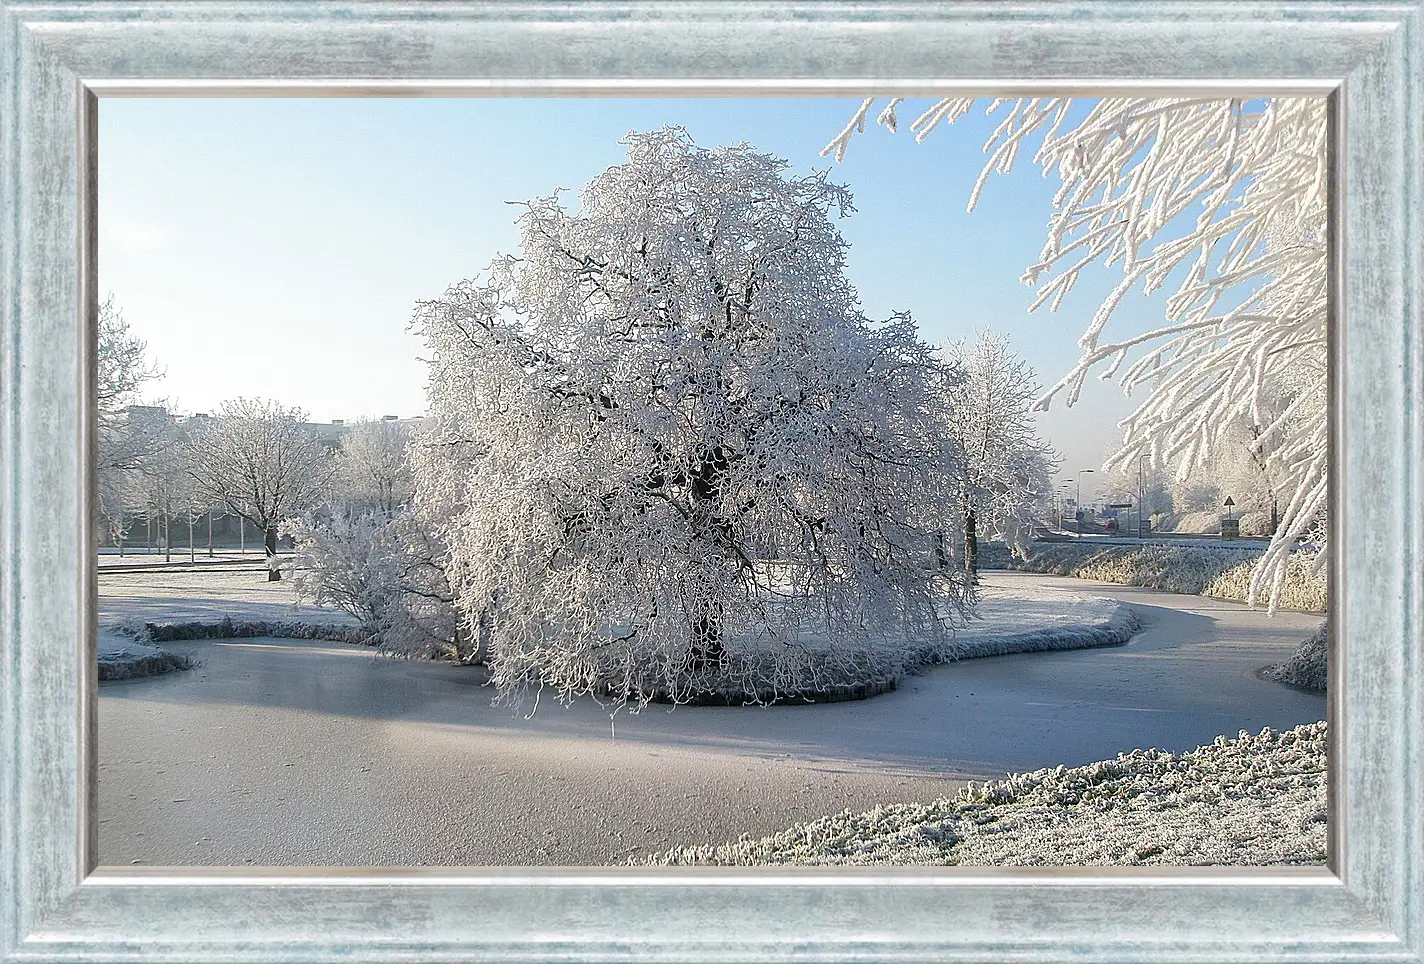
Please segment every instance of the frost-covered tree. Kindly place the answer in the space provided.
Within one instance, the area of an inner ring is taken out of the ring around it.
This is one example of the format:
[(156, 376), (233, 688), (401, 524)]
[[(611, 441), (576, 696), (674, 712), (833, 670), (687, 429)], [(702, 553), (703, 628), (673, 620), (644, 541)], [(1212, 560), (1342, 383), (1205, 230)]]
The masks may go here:
[(879, 650), (938, 644), (965, 595), (961, 574), (937, 564), (938, 534), (956, 525), (952, 481), (959, 459), (934, 418), (948, 373), (903, 314), (875, 323), (862, 313), (844, 271), (845, 246), (831, 218), (850, 209), (850, 195), (822, 173), (789, 178), (786, 163), (746, 146), (700, 150), (680, 128), (629, 136), (627, 161), (589, 182), (573, 211), (555, 194), (526, 203), (519, 221), (520, 255), (497, 259), (481, 279), (461, 282), (416, 313), (431, 354), (428, 438), (415, 447), (419, 506), (427, 492), (442, 502), (457, 604), (471, 632), (489, 631), (494, 678), (507, 691), (551, 685), (564, 695), (601, 690), (639, 700), (656, 691), (685, 700), (707, 679), (737, 677), (756, 690), (816, 683), (795, 677), (869, 659)]
[(146, 357), (147, 343), (133, 334), (111, 295), (99, 306), (96, 349), (97, 463), (99, 515), (117, 544), (122, 545), (135, 499), (134, 474), (143, 458), (158, 447), (152, 432), (155, 424), (140, 412), (136, 415), (129, 410), (139, 399), (143, 386), (161, 376), (161, 371)]
[(136, 458), (151, 447), (124, 415), (124, 409), (138, 401), (141, 389), (147, 383), (161, 376), (161, 372), (146, 356), (147, 344), (133, 334), (111, 295), (99, 306), (96, 349), (98, 426), (99, 430), (99, 469), (131, 467)]
[(130, 504), (140, 507), (163, 545), (166, 558), (171, 558), (174, 545), (172, 530), (173, 520), (181, 515), (188, 528), (190, 551), (192, 544), (192, 523), (205, 507), (188, 461), (188, 434), (185, 423), (181, 423), (166, 407), (154, 406), (144, 410), (130, 412), (130, 421), (144, 423), (136, 430), (149, 440), (149, 446), (124, 473), (127, 481)]
[(336, 480), (348, 502), (368, 505), (389, 516), (410, 498), (413, 487), (407, 452), (412, 433), (411, 425), (391, 419), (362, 421), (351, 427), (341, 439)]
[(963, 454), (963, 471), (958, 475), (959, 495), (962, 503), (965, 565), (973, 577), (979, 536), (986, 530), (1021, 548), (1027, 543), (1035, 516), (1043, 512), (1052, 496), (1051, 474), (1057, 463), (1053, 450), (1038, 437), (1031, 408), (1041, 392), (1031, 368), (1013, 351), (1006, 337), (984, 329), (973, 343), (959, 342), (948, 347), (947, 356), (962, 378), (948, 389), (945, 413), (947, 427)]
[(278, 525), (285, 517), (303, 512), (319, 502), (334, 471), (334, 460), (305, 426), (305, 412), (270, 401), (240, 398), (224, 402), (217, 414), (192, 432), (186, 447), (186, 460), (201, 497), (211, 504), (221, 505), (264, 532), (269, 582), (281, 579), (276, 557)]
[[(1212, 446), (1241, 417), (1260, 428), (1256, 449), (1284, 494), (1279, 527), (1254, 576), (1251, 596), (1277, 597), (1296, 538), (1312, 529), (1325, 512), (1328, 488), (1326, 395), (1327, 273), (1326, 243), (1328, 158), (1325, 99), (1107, 98), (1087, 106), (1065, 97), (992, 100), (988, 111), (1004, 113), (986, 148), (989, 159), (969, 198), (973, 209), (991, 172), (1009, 172), (1023, 149), (1033, 148), (1033, 162), (1060, 178), (1043, 253), (1023, 278), (1040, 289), (1031, 306), (1059, 307), (1085, 267), (1097, 261), (1121, 269), (1123, 280), (1103, 301), (1080, 342), (1084, 352), (1075, 368), (1049, 391), (1074, 402), (1089, 371), (1104, 363), (1103, 377), (1113, 376), (1125, 362), (1124, 389), (1148, 388), (1148, 395), (1126, 421), (1127, 441), (1110, 466), (1147, 452), (1162, 461), (1189, 465), (1209, 457)], [(1172, 281), (1176, 282), (1162, 327), (1113, 339), (1104, 334), (1117, 305), (1136, 286), (1148, 293)], [(911, 123), (918, 140), (971, 111), (973, 98), (937, 100)], [(826, 150), (840, 158), (871, 115), (873, 100), (868, 100)], [(877, 114), (878, 123), (895, 131), (900, 99), (894, 99)], [(1269, 402), (1284, 398), (1289, 404), (1268, 415)]]
[(338, 504), (321, 513), (311, 512), (284, 520), (279, 530), (292, 538), (295, 550), (292, 583), (297, 594), (320, 605), (332, 605), (356, 617), (373, 642), (401, 655), (450, 657), (468, 661), (484, 657), (476, 641), (463, 635), (445, 572), (446, 551), (408, 507), (394, 514)]

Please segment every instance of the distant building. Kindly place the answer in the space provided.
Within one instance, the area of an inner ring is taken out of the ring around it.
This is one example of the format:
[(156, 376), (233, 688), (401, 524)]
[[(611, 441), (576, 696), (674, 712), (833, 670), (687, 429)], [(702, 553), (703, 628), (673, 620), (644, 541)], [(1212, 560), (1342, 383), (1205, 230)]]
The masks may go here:
[[(344, 419), (334, 419), (328, 423), (306, 423), (305, 427), (314, 433), (320, 443), (332, 450), (339, 448), (342, 437), (360, 422), (349, 422)], [(384, 415), (379, 421), (396, 423), (417, 429), (427, 421), (424, 416), (405, 418), (395, 415)]]

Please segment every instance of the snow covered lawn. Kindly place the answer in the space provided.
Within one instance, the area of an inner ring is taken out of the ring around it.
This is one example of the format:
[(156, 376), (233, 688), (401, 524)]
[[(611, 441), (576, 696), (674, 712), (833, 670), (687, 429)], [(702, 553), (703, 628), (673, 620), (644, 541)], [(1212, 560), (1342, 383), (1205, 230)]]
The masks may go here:
[(958, 658), (974, 658), (1014, 653), (1087, 648), (1125, 643), (1138, 628), (1138, 621), (1129, 608), (1117, 602), (1069, 590), (1046, 587), (1019, 586), (1015, 587), (982, 586), (976, 616), (957, 634), (954, 648)]
[[(1247, 600), (1251, 573), (1263, 550), (1260, 545), (1217, 545), (1115, 544), (1087, 539), (1080, 543), (1033, 543), (1026, 558), (1014, 557), (1004, 543), (982, 543), (979, 559), (981, 569), (1005, 569), (1053, 574), (1243, 602)], [(1318, 557), (1308, 550), (1293, 555), (1278, 605), (1284, 609), (1323, 613), (1327, 605), (1326, 572), (1315, 565)]]
[(676, 848), (643, 861), (658, 864), (831, 864), (1020, 866), (1321, 864), (1326, 858), (1326, 725), (1324, 721), (1279, 732), (1265, 729), (1255, 737), (1245, 733), (1178, 755), (1155, 750), (1137, 750), (1110, 760), (1070, 769), (1060, 766), (972, 786), (958, 795), (923, 805), (891, 805), (860, 813), (846, 812), (792, 827), (772, 836), (713, 847)]
[(256, 567), (251, 571), (195, 571), (167, 570), (136, 572), (101, 572), (98, 578), (100, 626), (199, 621), (212, 623), (227, 617), (234, 621), (255, 620), (355, 625), (354, 618), (339, 610), (300, 603), (287, 580), (268, 583), (264, 571)]

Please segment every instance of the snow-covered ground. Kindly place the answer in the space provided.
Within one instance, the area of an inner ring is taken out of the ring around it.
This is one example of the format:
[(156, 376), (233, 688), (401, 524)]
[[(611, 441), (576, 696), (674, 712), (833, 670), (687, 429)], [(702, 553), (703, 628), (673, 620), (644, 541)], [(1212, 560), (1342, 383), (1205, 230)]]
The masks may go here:
[[(216, 623), (223, 619), (329, 625), (355, 625), (355, 619), (335, 609), (299, 604), (288, 582), (267, 583), (264, 571), (158, 569), (145, 571), (129, 571), (135, 563), (99, 572), (98, 641), (99, 679), (106, 680), (156, 675), (188, 667), (187, 660), (149, 642), (144, 633), (145, 624), (199, 622)], [(105, 555), (100, 562), (107, 567), (111, 557)], [(142, 561), (142, 557), (126, 556), (122, 559)]]
[(102, 548), (97, 555), (100, 570), (132, 567), (166, 565), (231, 565), (236, 564), (261, 565), (265, 559), (261, 550), (242, 553), (235, 549), (215, 548), (213, 555), (209, 556), (206, 547), (198, 546), (191, 558), (187, 547), (176, 547), (167, 556), (162, 549), (128, 548), (122, 555), (112, 548)]
[(288, 581), (268, 582), (264, 570), (238, 571), (165, 570), (134, 572), (101, 572), (98, 577), (100, 627), (165, 622), (217, 621), (225, 617), (236, 620), (296, 621), (316, 623), (355, 624), (354, 617), (333, 608), (304, 604), (298, 600)]
[(765, 865), (769, 864), (1067, 866), (1124, 865), (1259, 865), (1324, 863), (1326, 856), (1326, 723), (1318, 722), (1279, 733), (1266, 729), (1254, 737), (1245, 732), (1180, 755), (1144, 749), (1083, 767), (1045, 769), (971, 787), (928, 804), (891, 805), (856, 814), (849, 811), (792, 827), (775, 835), (718, 846), (676, 848), (642, 862), (661, 864)]

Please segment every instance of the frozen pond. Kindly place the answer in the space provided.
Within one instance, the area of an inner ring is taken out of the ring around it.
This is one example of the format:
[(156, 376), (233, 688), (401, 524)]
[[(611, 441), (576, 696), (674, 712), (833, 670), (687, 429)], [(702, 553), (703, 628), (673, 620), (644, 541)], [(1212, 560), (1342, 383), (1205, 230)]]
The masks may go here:
[(1133, 605), (1144, 628), (1126, 647), (997, 657), (935, 668), (895, 692), (864, 702), (764, 708), (682, 707), (616, 715), (586, 699), (567, 708), (547, 700), (531, 718), (492, 706), (481, 669), (385, 659), (343, 644), (254, 639), (167, 645), (199, 657), (199, 669), (150, 679), (103, 684), (99, 703), (99, 842), (103, 864), (471, 865), (606, 864), (678, 844), (717, 843), (842, 810), (933, 799), (974, 780), (1056, 764), (1079, 765), (1147, 745), (1179, 751), (1243, 729), (1281, 728), (1325, 718), (1325, 699), (1255, 679), (1256, 668), (1285, 659), (1320, 617), (1282, 612), (1274, 618), (1233, 603), (1030, 574), (994, 573), (985, 577), (994, 586), (1080, 588)]

